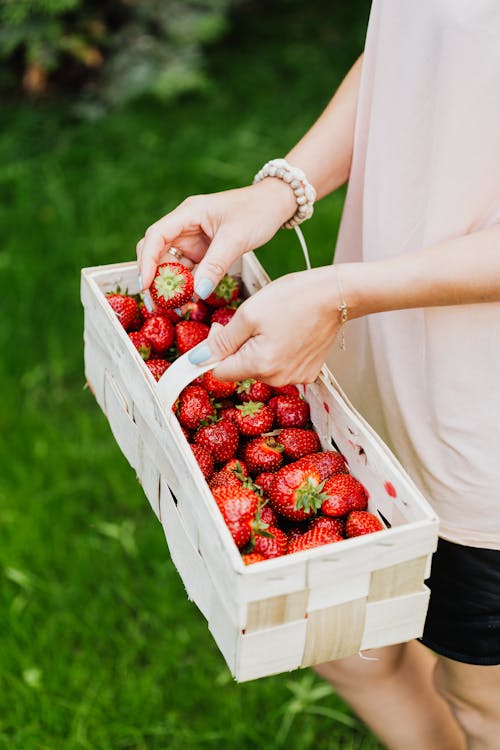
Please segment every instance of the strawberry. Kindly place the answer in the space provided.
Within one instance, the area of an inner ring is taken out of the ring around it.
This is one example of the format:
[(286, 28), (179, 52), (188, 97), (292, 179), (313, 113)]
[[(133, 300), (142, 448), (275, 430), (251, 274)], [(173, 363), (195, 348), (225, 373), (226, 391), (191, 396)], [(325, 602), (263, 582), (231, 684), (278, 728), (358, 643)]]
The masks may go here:
[(224, 407), (220, 410), (220, 414), (221, 418), (229, 419), (229, 420), (235, 422), (236, 407)]
[(199, 445), (195, 444), (191, 444), (191, 449), (204, 476), (208, 481), (214, 472), (214, 460), (212, 456), (206, 449)]
[(202, 387), (196, 386), (187, 386), (180, 394), (177, 414), (180, 424), (189, 429), (197, 429), (203, 421), (215, 416), (215, 408), (212, 403), (208, 394)]
[(286, 554), (288, 543), (288, 536), (281, 530), (274, 526), (270, 526), (266, 529), (265, 534), (257, 534), (255, 537), (255, 542), (253, 551), (263, 555), (266, 559), (277, 557)]
[(289, 540), (287, 554), (291, 554), (320, 546), (334, 542), (342, 541), (343, 537), (340, 535), (327, 529), (319, 527), (320, 528), (312, 528), (301, 535)]
[(223, 516), (225, 522), (237, 546), (241, 548), (250, 540), (252, 532), (252, 525), (258, 506), (259, 498), (253, 491), (240, 485), (239, 487), (218, 487), (213, 490), (213, 495), (216, 503)]
[(276, 424), (280, 427), (305, 427), (309, 419), (310, 412), (308, 403), (300, 397), (294, 396), (275, 396), (270, 399), (269, 405), (274, 409), (276, 417)]
[(269, 526), (277, 526), (278, 522), (278, 516), (274, 510), (270, 505), (267, 504), (260, 508), (259, 512), (261, 521)]
[(190, 299), (194, 290), (194, 282), (193, 277), (189, 269), (177, 262), (168, 262), (160, 264), (157, 268), (156, 273), (150, 288), (151, 295), (155, 303), (162, 308), (178, 308)]
[(348, 470), (345, 459), (338, 451), (323, 451), (305, 456), (299, 459), (301, 466), (314, 466), (320, 473), (322, 481), (333, 475), (342, 473), (347, 474)]
[(202, 377), (203, 385), (210, 395), (216, 398), (227, 398), (235, 392), (236, 388), (236, 382), (228, 381), (221, 381), (215, 378), (212, 371), (206, 371)]
[(255, 478), (255, 484), (259, 486), (263, 491), (266, 496), (268, 496), (270, 487), (274, 479), (275, 474), (272, 472), (260, 472)]
[(210, 320), (210, 310), (206, 304), (200, 299), (196, 301), (191, 300), (185, 303), (181, 308), (181, 313), (185, 320), (189, 320), (197, 322), (207, 323), (208, 324)]
[(284, 456), (291, 459), (296, 460), (304, 456), (315, 452), (321, 450), (321, 445), (317, 433), (313, 430), (298, 428), (284, 428), (279, 435), (279, 440), (284, 449)]
[(124, 294), (116, 293), (110, 293), (105, 296), (109, 304), (114, 311), (116, 316), (126, 331), (130, 330), (138, 312), (138, 306), (136, 300), (132, 297)]
[(312, 468), (302, 468), (293, 463), (283, 467), (276, 472), (274, 481), (271, 486), (269, 495), (270, 501), (275, 511), (286, 518), (299, 521), (311, 518), (321, 506), (327, 496), (322, 493), (322, 484), (319, 472)]
[(229, 420), (222, 419), (217, 422), (200, 428), (195, 435), (195, 442), (201, 445), (211, 452), (217, 462), (224, 462), (234, 457), (237, 451), (239, 439), (239, 435), (237, 427)]
[(281, 466), (283, 458), (282, 455), (282, 447), (273, 437), (259, 437), (248, 442), (244, 449), (244, 459), (247, 465), (250, 475), (255, 475), (265, 471), (276, 471)]
[(247, 565), (253, 564), (260, 561), (264, 561), (266, 558), (262, 555), (255, 552), (250, 552), (252, 553), (247, 553), (242, 555), (242, 558), (246, 566)]
[(346, 537), (353, 537), (382, 530), (385, 528), (377, 516), (367, 511), (354, 510), (349, 513), (346, 523)]
[(324, 516), (318, 516), (310, 521), (309, 525), (308, 530), (315, 528), (329, 529), (331, 532), (343, 536), (345, 531), (345, 524), (343, 519)]
[(268, 402), (272, 395), (272, 387), (266, 383), (249, 378), (239, 382), (237, 389), (238, 396), (242, 402), (253, 401), (261, 402), (265, 403)]
[(278, 386), (280, 387), (274, 386), (272, 389), (274, 396), (281, 395), (294, 396), (301, 397), (298, 389), (295, 385), (289, 384), (290, 385)]
[(207, 297), (205, 301), (209, 306), (218, 308), (226, 306), (230, 303), (238, 299), (240, 292), (240, 283), (238, 279), (229, 275), (225, 275), (218, 284), (212, 293)]
[(159, 307), (155, 307), (155, 309), (150, 312), (145, 306), (144, 302), (139, 302), (139, 310), (141, 314), (144, 321), (148, 320), (152, 316), (162, 315), (175, 325), (177, 323), (182, 319), (177, 312), (173, 309), (167, 309)]
[(217, 323), (224, 326), (229, 322), (234, 315), (237, 309), (230, 307), (221, 307), (215, 309), (212, 314), (210, 320), (211, 323)]
[(129, 326), (127, 331), (139, 331), (142, 326), (144, 322), (144, 318), (140, 309), (139, 304), (137, 307), (137, 312), (133, 320)]
[(214, 473), (209, 482), (209, 488), (214, 489), (217, 487), (225, 487), (223, 486), (237, 487), (242, 485), (242, 482), (234, 472), (223, 467), (222, 469)]
[(141, 331), (150, 341), (153, 352), (158, 353), (162, 353), (172, 345), (174, 340), (174, 334), (175, 330), (173, 325), (166, 316), (160, 315), (151, 315), (142, 326)]
[(132, 343), (139, 353), (144, 360), (148, 359), (151, 353), (151, 345), (148, 338), (146, 338), (140, 331), (128, 333), (128, 335)]
[(366, 492), (362, 484), (350, 474), (338, 474), (328, 478), (325, 482), (323, 490), (326, 497), (321, 507), (323, 514), (330, 516), (341, 516), (353, 510), (360, 511), (364, 510), (367, 506), (367, 497)]
[(149, 359), (145, 364), (151, 372), (156, 380), (158, 381), (164, 373), (167, 370), (171, 363), (166, 360), (162, 359)]
[(244, 462), (236, 458), (232, 458), (225, 464), (223, 468), (234, 472), (242, 477), (248, 477), (248, 470)]
[(273, 427), (274, 417), (272, 409), (260, 402), (255, 402), (251, 401), (237, 406), (234, 415), (234, 422), (238, 428), (241, 434), (248, 436), (256, 436), (269, 431)]
[(205, 339), (208, 335), (210, 329), (206, 324), (194, 321), (180, 321), (175, 328), (175, 339), (178, 350), (181, 355), (188, 351)]

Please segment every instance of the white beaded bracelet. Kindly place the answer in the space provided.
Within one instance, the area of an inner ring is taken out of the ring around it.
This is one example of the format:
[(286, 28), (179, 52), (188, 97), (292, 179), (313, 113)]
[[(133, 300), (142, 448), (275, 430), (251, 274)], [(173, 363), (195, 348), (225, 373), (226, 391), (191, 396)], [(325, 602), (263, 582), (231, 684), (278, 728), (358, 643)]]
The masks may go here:
[(291, 166), (284, 158), (277, 158), (267, 162), (255, 176), (253, 182), (254, 184), (259, 182), (268, 177), (274, 177), (280, 179), (289, 184), (294, 193), (297, 205), (297, 209), (295, 213), (288, 221), (283, 224), (283, 228), (295, 228), (301, 223), (312, 216), (314, 203), (316, 196), (316, 192), (314, 188), (308, 181), (305, 175), (301, 169)]

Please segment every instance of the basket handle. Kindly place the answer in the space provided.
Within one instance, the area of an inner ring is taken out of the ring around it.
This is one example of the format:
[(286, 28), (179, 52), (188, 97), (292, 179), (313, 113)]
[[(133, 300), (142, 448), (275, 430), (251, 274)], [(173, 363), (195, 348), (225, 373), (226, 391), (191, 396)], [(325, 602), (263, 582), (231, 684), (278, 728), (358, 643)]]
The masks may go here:
[(197, 377), (210, 370), (216, 367), (220, 363), (212, 361), (208, 364), (203, 363), (198, 365), (190, 362), (189, 357), (190, 352), (186, 352), (173, 362), (161, 377), (157, 383), (156, 392), (161, 404), (164, 409), (170, 410), (182, 390)]

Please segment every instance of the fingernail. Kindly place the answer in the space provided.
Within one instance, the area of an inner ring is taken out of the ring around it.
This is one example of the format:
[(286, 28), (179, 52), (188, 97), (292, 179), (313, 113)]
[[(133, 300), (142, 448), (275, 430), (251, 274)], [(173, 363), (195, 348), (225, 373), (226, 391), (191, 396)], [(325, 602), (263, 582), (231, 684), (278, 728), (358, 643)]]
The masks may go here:
[(139, 271), (138, 276), (138, 283), (139, 291), (140, 293), (143, 289), (143, 286), (142, 275)]
[(196, 282), (195, 287), (195, 293), (202, 299), (206, 299), (214, 289), (214, 284), (211, 280), (207, 278), (203, 278)]
[(175, 308), (174, 310), (176, 314), (180, 316), (182, 315), (182, 311), (181, 308)]
[(147, 290), (143, 295), (142, 299), (146, 308), (149, 313), (153, 313), (154, 309), (150, 295), (150, 294)]
[(202, 343), (193, 349), (192, 349), (188, 356), (188, 360), (193, 364), (200, 364), (205, 361), (211, 357), (211, 352), (209, 347), (207, 343)]

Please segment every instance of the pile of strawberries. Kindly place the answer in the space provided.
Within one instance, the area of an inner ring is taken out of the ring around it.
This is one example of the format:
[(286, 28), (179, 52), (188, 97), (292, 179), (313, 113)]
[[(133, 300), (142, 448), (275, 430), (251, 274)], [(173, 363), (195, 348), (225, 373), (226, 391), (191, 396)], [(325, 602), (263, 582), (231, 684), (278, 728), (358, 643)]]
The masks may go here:
[[(239, 382), (220, 382), (209, 371), (199, 377), (183, 390), (173, 408), (225, 522), (246, 564), (297, 552), (384, 529), (378, 517), (367, 511), (367, 493), (362, 484), (350, 474), (344, 457), (338, 451), (324, 451), (310, 421), (309, 407), (294, 384), (276, 388), (252, 379)], [(107, 299), (153, 375), (159, 379), (173, 360), (205, 339), (213, 322), (227, 324), (241, 300), (240, 280), (227, 275), (206, 301), (192, 301), (193, 277), (181, 263), (160, 264), (150, 290), (156, 305), (154, 312), (148, 312), (139, 298), (119, 293), (108, 294)]]

